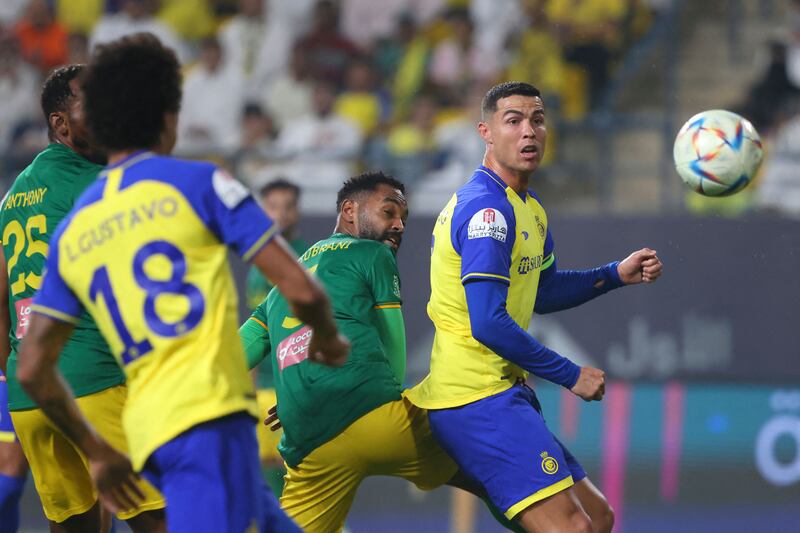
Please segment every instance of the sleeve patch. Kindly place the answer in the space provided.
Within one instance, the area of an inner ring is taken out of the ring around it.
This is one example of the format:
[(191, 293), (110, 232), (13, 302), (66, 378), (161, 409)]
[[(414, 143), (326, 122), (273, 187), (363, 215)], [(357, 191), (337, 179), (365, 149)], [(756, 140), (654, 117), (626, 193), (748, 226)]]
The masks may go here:
[(221, 169), (216, 169), (212, 177), (212, 183), (214, 191), (222, 203), (229, 209), (233, 209), (237, 206), (250, 195), (249, 190), (242, 184), (225, 171)]
[(475, 213), (470, 220), (467, 229), (467, 235), (468, 239), (474, 239), (488, 237), (492, 238), (500, 242), (506, 242), (508, 231), (508, 226), (503, 213), (498, 210), (490, 208), (485, 208)]

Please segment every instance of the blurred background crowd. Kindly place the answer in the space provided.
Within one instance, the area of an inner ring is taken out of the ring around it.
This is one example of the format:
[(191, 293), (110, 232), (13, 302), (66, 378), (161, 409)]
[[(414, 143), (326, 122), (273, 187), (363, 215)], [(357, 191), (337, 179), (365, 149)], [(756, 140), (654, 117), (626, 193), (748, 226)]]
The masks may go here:
[(3, 179), (8, 183), (46, 142), (37, 100), (41, 80), (55, 65), (86, 61), (93, 46), (135, 31), (151, 31), (175, 49), (186, 70), (177, 155), (213, 159), (226, 164), (255, 189), (279, 176), (301, 185), (308, 209), (328, 212), (330, 196), (345, 177), (363, 168), (380, 168), (396, 174), (414, 190), (432, 192), (439, 205), (439, 191), (453, 191), (482, 159), (483, 146), (475, 131), (480, 99), (490, 85), (507, 78), (534, 82), (544, 94), (552, 129), (548, 163), (558, 159), (558, 121), (579, 121), (600, 107), (613, 72), (670, 0), (135, 0), (4, 0), (0, 8), (0, 143)]

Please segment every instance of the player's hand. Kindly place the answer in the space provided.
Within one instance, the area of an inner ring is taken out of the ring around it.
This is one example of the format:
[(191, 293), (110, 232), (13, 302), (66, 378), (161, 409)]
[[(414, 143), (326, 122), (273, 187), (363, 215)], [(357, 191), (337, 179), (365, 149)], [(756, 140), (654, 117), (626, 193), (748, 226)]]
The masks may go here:
[(617, 270), (621, 280), (627, 285), (642, 283), (651, 283), (657, 280), (661, 275), (663, 266), (657, 255), (656, 251), (649, 248), (644, 248), (635, 252), (619, 263)]
[(312, 336), (309, 347), (309, 359), (315, 362), (336, 367), (342, 366), (345, 362), (348, 356), (350, 349), (350, 344), (348, 339), (334, 330), (333, 334), (328, 335), (320, 334), (315, 330)]
[(264, 421), (264, 425), (269, 426), (269, 429), (273, 432), (277, 431), (283, 427), (278, 417), (277, 410), (277, 405), (273, 405), (267, 412), (267, 417)]
[(98, 490), (100, 502), (111, 512), (116, 513), (134, 508), (144, 499), (144, 495), (136, 484), (140, 477), (134, 471), (128, 458), (107, 444), (103, 444), (89, 459), (90, 474)]
[(602, 400), (605, 392), (605, 375), (603, 371), (599, 369), (590, 367), (581, 367), (579, 378), (575, 384), (570, 390), (585, 401)]

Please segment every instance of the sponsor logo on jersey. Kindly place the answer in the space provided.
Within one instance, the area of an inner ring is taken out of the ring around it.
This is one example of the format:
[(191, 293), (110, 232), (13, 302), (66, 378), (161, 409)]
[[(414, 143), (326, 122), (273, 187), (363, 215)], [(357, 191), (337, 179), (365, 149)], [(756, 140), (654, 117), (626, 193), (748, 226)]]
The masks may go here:
[(26, 334), (28, 329), (31, 313), (32, 297), (28, 297), (15, 302), (15, 307), (17, 318), (17, 326), (15, 332), (16, 338), (21, 340)]
[(517, 270), (519, 274), (524, 275), (533, 270), (541, 267), (543, 258), (540, 254), (539, 256), (531, 257), (525, 256), (521, 258)]
[(541, 466), (542, 470), (547, 474), (551, 475), (557, 473), (559, 468), (558, 461), (554, 458), (549, 456), (548, 452), (543, 452), (539, 455), (542, 457)]
[(305, 326), (283, 340), (277, 347), (276, 355), (280, 372), (288, 367), (299, 363), (308, 358), (309, 343), (313, 332), (309, 326)]
[(215, 192), (220, 200), (227, 208), (232, 209), (239, 205), (245, 199), (250, 196), (248, 189), (224, 170), (216, 169), (212, 177), (212, 185)]
[(468, 239), (472, 239), (488, 237), (492, 238), (501, 242), (506, 242), (508, 228), (505, 217), (500, 211), (490, 208), (485, 208), (474, 214), (470, 220), (468, 227)]

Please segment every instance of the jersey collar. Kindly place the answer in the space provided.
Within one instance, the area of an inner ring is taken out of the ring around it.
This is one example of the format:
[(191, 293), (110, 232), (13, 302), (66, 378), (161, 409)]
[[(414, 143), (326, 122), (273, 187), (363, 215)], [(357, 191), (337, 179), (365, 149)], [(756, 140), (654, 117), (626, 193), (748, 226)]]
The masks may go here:
[[(475, 175), (483, 175), (487, 176), (497, 185), (505, 192), (509, 188), (505, 182), (493, 171), (489, 168), (482, 165), (475, 170)], [(515, 191), (513, 192), (525, 203), (527, 199), (527, 194), (520, 194)]]

